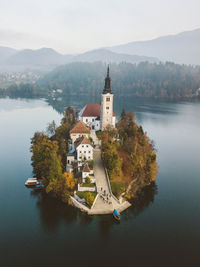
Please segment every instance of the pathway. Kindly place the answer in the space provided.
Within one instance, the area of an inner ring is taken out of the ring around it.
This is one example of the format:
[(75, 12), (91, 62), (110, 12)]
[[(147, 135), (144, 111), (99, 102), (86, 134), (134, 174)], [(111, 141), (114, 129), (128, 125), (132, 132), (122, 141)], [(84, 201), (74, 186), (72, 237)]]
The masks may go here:
[[(94, 160), (94, 174), (95, 174), (97, 190), (98, 196), (94, 205), (88, 212), (88, 214), (92, 215), (93, 214), (107, 214), (112, 213), (114, 209), (116, 209), (120, 212), (128, 208), (131, 204), (127, 201), (124, 202), (120, 204), (113, 196), (109, 197), (109, 201), (104, 201), (103, 196), (104, 190), (109, 196), (112, 195), (109, 189), (109, 187), (105, 172), (105, 171), (101, 157), (101, 150), (99, 149), (94, 149), (94, 156), (93, 154)], [(108, 204), (111, 200), (112, 204)]]

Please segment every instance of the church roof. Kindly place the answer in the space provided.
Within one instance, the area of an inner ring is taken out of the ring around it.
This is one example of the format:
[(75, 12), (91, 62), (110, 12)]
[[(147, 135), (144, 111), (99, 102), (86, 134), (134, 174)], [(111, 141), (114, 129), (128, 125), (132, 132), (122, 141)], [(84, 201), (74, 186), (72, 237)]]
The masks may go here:
[[(100, 117), (101, 113), (101, 104), (87, 104), (85, 107), (84, 111), (83, 109), (82, 117)], [(113, 111), (113, 116), (116, 117), (116, 115)]]
[(87, 144), (92, 146), (92, 144), (88, 138), (84, 136), (80, 136), (82, 137), (77, 138), (75, 142), (74, 143), (74, 144), (76, 148), (80, 145), (83, 144)]
[(90, 169), (87, 162), (84, 166), (83, 171), (84, 172), (88, 172), (89, 174), (90, 171)]
[(101, 110), (101, 105), (99, 104), (87, 104), (82, 114), (82, 117), (96, 117), (100, 116)]
[(103, 94), (107, 94), (108, 93), (112, 94), (111, 85), (111, 81), (109, 73), (109, 66), (108, 64), (107, 73), (107, 77), (105, 79), (105, 86), (103, 92)]
[(70, 134), (73, 133), (84, 133), (89, 134), (90, 132), (89, 126), (88, 128), (87, 126), (84, 122), (80, 121), (71, 129)]

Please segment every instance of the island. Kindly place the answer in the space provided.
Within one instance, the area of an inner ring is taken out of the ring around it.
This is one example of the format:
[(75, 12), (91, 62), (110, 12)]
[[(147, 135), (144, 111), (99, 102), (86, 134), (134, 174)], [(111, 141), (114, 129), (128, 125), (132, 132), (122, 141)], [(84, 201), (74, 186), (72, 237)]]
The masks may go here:
[(137, 125), (133, 114), (123, 110), (118, 121), (113, 110), (114, 95), (111, 88), (111, 80), (108, 65), (104, 88), (101, 97), (101, 104), (86, 104), (79, 112), (75, 112), (71, 106), (67, 108), (59, 126), (57, 126), (53, 120), (47, 127), (47, 134), (39, 132), (35, 133), (31, 141), (31, 145), (33, 173), (41, 182), (46, 193), (67, 203), (76, 207), (90, 215), (95, 214), (107, 214), (112, 213), (115, 209), (120, 212), (131, 206), (131, 202), (144, 187), (155, 183), (156, 177), (158, 170), (156, 153), (154, 144), (148, 137), (141, 126)]

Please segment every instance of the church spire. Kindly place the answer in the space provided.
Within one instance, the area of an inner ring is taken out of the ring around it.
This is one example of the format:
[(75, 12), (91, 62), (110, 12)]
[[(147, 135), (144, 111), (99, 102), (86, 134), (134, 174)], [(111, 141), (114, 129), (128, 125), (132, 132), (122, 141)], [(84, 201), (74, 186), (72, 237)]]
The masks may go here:
[(112, 93), (111, 88), (111, 80), (109, 74), (109, 66), (108, 64), (107, 71), (107, 77), (105, 79), (105, 88), (104, 86), (103, 94), (110, 93)]

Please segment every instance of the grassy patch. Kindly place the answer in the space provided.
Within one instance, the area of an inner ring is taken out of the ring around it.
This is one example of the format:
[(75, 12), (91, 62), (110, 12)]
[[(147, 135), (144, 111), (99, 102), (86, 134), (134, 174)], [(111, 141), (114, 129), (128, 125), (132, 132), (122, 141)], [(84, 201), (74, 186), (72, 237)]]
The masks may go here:
[(91, 207), (97, 194), (96, 192), (82, 192), (78, 191), (77, 193), (76, 191), (77, 196), (81, 198), (84, 198), (85, 199), (88, 206)]

